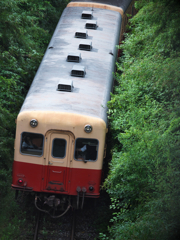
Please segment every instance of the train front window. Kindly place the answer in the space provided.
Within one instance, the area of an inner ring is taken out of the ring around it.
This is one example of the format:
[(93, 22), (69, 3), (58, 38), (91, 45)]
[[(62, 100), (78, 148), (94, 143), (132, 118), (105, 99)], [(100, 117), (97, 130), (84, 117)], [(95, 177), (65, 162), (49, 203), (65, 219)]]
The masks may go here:
[(42, 156), (43, 152), (43, 144), (44, 136), (41, 134), (31, 133), (27, 132), (23, 132), (21, 135), (21, 149), (20, 149), (22, 154), (34, 155), (38, 156)]
[(76, 160), (87, 161), (95, 161), (97, 160), (98, 152), (98, 140), (94, 139), (91, 139), (79, 138), (76, 140), (75, 153), (75, 158)]
[(56, 138), (53, 140), (52, 155), (54, 158), (64, 158), (66, 154), (66, 140), (64, 139)]

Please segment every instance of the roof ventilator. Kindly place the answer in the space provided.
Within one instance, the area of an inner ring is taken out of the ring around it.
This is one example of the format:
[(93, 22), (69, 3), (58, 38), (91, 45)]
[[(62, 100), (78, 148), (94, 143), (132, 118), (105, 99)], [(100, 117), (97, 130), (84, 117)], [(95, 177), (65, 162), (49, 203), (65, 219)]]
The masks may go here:
[(92, 41), (84, 40), (82, 40), (79, 45), (79, 49), (82, 50), (91, 51), (92, 49)]
[(76, 38), (82, 38), (86, 39), (88, 36), (88, 31), (86, 30), (78, 30), (77, 32), (76, 30), (75, 37)]
[(81, 54), (79, 53), (69, 53), (67, 57), (67, 61), (70, 62), (80, 62), (81, 58)]
[(83, 11), (81, 17), (83, 19), (92, 19), (93, 17), (93, 12), (91, 11)]
[(84, 66), (74, 65), (71, 71), (71, 76), (80, 77), (85, 77), (86, 72), (85, 71), (85, 67)]
[(87, 29), (94, 29), (94, 31), (97, 27), (97, 21), (93, 20), (90, 20), (86, 22), (85, 27)]
[(59, 91), (72, 92), (73, 90), (73, 81), (69, 80), (65, 80), (61, 79), (58, 84), (57, 91)]

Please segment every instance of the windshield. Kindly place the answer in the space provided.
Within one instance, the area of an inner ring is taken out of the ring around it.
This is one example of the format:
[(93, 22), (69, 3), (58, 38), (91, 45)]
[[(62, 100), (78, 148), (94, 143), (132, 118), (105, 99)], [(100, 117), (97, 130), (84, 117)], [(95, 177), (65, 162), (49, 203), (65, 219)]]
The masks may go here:
[(21, 136), (21, 152), (22, 154), (35, 155), (41, 156), (43, 153), (43, 144), (44, 136), (41, 134), (25, 132), (23, 132)]
[(98, 140), (94, 139), (91, 139), (79, 138), (76, 140), (75, 153), (75, 158), (76, 160), (89, 161), (93, 161), (97, 160), (98, 152)]

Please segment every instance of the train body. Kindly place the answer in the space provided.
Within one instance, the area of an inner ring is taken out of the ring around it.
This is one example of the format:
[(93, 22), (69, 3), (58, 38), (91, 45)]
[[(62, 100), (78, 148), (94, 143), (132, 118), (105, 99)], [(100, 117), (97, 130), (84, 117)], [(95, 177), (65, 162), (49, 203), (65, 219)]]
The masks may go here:
[(13, 166), (13, 178), (12, 189), (39, 193), (48, 195), (71, 196), (83, 195), (95, 198), (99, 197), (103, 160), (105, 153), (105, 141), (107, 130), (107, 103), (109, 100), (113, 85), (113, 74), (115, 67), (117, 52), (117, 46), (119, 43), (124, 13), (127, 9), (131, 2), (130, 0), (120, 1), (73, 1), (68, 4), (61, 17), (39, 68), (17, 118), (14, 161)]

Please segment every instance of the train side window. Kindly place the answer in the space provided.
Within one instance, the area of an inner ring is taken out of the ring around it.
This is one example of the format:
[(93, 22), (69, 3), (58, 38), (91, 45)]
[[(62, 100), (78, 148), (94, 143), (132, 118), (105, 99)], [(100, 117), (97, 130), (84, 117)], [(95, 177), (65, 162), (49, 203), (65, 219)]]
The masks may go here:
[(43, 152), (43, 148), (44, 136), (41, 134), (25, 132), (24, 131), (21, 135), (21, 145), (20, 150), (22, 154), (24, 154), (36, 156), (42, 156)]
[(94, 139), (92, 139), (78, 138), (77, 140), (76, 138), (75, 155), (75, 160), (88, 161), (95, 161), (97, 160), (98, 152), (98, 144), (99, 146), (98, 140)]
[(53, 138), (52, 151), (52, 156), (55, 158), (64, 158), (66, 154), (66, 141), (65, 139), (55, 138), (54, 140)]

